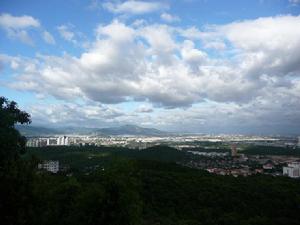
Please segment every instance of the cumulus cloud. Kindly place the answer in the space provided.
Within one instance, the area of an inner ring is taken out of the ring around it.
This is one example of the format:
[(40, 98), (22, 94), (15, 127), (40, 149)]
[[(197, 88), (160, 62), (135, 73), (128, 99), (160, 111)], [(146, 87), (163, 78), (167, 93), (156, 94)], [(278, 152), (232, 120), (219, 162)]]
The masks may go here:
[(143, 19), (138, 19), (134, 21), (131, 25), (135, 28), (137, 28), (147, 24), (147, 21)]
[(109, 11), (113, 13), (120, 14), (144, 14), (156, 11), (160, 11), (168, 8), (168, 5), (165, 4), (157, 1), (158, 2), (152, 1), (154, 2), (140, 1), (133, 0), (130, 0), (119, 3), (107, 2), (103, 3), (103, 7)]
[[(225, 36), (232, 44), (236, 48), (242, 51), (240, 55), (242, 58), (241, 66), (247, 71), (248, 76), (260, 76), (264, 74), (282, 76), (294, 74), (299, 74), (300, 68), (299, 64), (300, 60), (300, 51), (299, 53), (300, 45), (300, 30), (295, 28), (300, 26), (300, 16), (277, 16), (279, 17), (261, 18), (251, 21), (246, 21), (238, 23), (232, 23), (228, 25), (220, 27), (218, 31)], [(240, 32), (243, 28), (244, 32)]]
[(0, 15), (0, 27), (5, 30), (8, 37), (13, 39), (17, 39), (21, 41), (26, 44), (33, 45), (33, 41), (29, 35), (27, 30), (34, 28), (39, 28), (40, 26), (40, 22), (36, 19), (30, 16), (25, 15), (21, 16), (13, 16), (7, 13), (4, 13)]
[(194, 26), (192, 27), (190, 27), (186, 29), (180, 28), (178, 28), (176, 29), (179, 34), (183, 37), (193, 40), (197, 40), (202, 38), (203, 37), (207, 36), (207, 33), (205, 33), (201, 31), (197, 28)]
[[(39, 104), (28, 106), (26, 110), (32, 114), (35, 123), (44, 124), (60, 125), (97, 127), (114, 126), (129, 124), (133, 124), (150, 127), (154, 127), (169, 131), (190, 132), (190, 131), (204, 133), (223, 133), (265, 134), (297, 134), (299, 131), (300, 106), (297, 104), (298, 98), (290, 98), (289, 94), (277, 93), (279, 94), (270, 93), (263, 97), (260, 96), (245, 104), (212, 102), (207, 102), (196, 104), (188, 109), (181, 108), (163, 109), (157, 110), (146, 104), (141, 105), (133, 111), (125, 110), (119, 107), (93, 104), (76, 104), (68, 103), (47, 105)], [(275, 102), (274, 97), (277, 99)]]
[[(217, 124), (224, 127), (228, 126), (232, 123), (241, 128), (242, 123), (258, 127), (260, 123), (271, 126), (268, 122), (268, 118), (283, 120), (292, 126), (293, 121), (299, 121), (300, 83), (300, 34), (297, 28), (300, 24), (300, 16), (291, 16), (287, 15), (235, 22), (223, 25), (213, 25), (200, 29), (195, 27), (183, 29), (168, 25), (154, 24), (127, 25), (119, 21), (115, 20), (108, 24), (98, 26), (95, 31), (96, 35), (93, 44), (78, 57), (65, 54), (61, 56), (52, 56), (38, 55), (35, 59), (9, 58), (5, 59), (19, 75), (16, 82), (9, 84), (13, 87), (22, 90), (28, 90), (66, 100), (79, 99), (108, 104), (114, 104), (131, 101), (151, 104), (155, 108), (149, 107), (142, 107), (129, 114), (117, 116), (115, 122), (132, 121), (159, 123), (161, 126), (170, 127), (172, 123), (179, 123), (191, 117), (191, 126), (201, 126)], [(214, 48), (216, 52), (213, 58), (206, 48)], [(144, 113), (158, 108), (162, 109), (159, 113)]]
[(139, 106), (135, 111), (138, 113), (150, 113), (154, 111), (152, 107), (151, 106), (146, 104), (143, 104)]
[(93, 127), (109, 125), (115, 124), (117, 122), (118, 118), (123, 116), (123, 112), (119, 109), (115, 107), (104, 106), (100, 104), (90, 104), (60, 103), (48, 105), (44, 104), (37, 104), (28, 106), (27, 109), (35, 119), (34, 120), (35, 124), (50, 124), (58, 126), (60, 125), (69, 126), (76, 126)]
[(5, 13), (0, 15), (0, 26), (6, 29), (27, 29), (25, 28), (35, 27), (35, 28), (40, 26), (40, 24), (38, 20), (30, 16), (25, 15), (23, 16), (18, 17), (10, 15), (10, 14)]
[(67, 41), (74, 43), (76, 43), (75, 37), (75, 33), (72, 30), (72, 26), (70, 25), (61, 25), (57, 27), (57, 29), (62, 38), (66, 40)]
[(162, 13), (160, 17), (162, 20), (169, 23), (176, 22), (180, 21), (180, 18), (177, 16), (166, 13)]
[(300, 3), (300, 0), (289, 0), (290, 3), (296, 5)]
[(223, 42), (219, 40), (214, 41), (204, 42), (204, 48), (209, 49), (222, 50), (226, 49), (226, 44)]
[(54, 38), (49, 32), (45, 31), (44, 31), (42, 35), (43, 38), (46, 43), (53, 45), (55, 44), (55, 39)]

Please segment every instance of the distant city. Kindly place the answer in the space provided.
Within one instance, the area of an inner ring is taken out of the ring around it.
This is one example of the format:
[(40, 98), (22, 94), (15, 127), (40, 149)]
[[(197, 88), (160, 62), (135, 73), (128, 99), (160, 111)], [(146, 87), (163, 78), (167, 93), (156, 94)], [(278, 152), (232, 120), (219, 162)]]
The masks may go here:
[(143, 149), (157, 145), (167, 145), (180, 150), (183, 148), (193, 148), (197, 147), (197, 142), (205, 142), (234, 144), (247, 144), (263, 146), (282, 147), (290, 148), (294, 149), (300, 146), (300, 137), (297, 138), (285, 137), (250, 136), (240, 135), (183, 135), (161, 136), (124, 135), (108, 136), (83, 135), (53, 135), (49, 136), (28, 137), (27, 144), (28, 147), (58, 146), (67, 146), (71, 145), (80, 146), (84, 146), (88, 145), (95, 146), (110, 146), (125, 147), (133, 149)]
[[(254, 174), (267, 174), (275, 176), (288, 176), (294, 178), (300, 178), (300, 156), (293, 154), (300, 150), (300, 137), (282, 137), (235, 135), (202, 135), (196, 134), (192, 135), (174, 134), (161, 133), (161, 135), (134, 135), (130, 134), (116, 135), (80, 135), (76, 134), (31, 136), (27, 137), (27, 147), (44, 147), (67, 146), (88, 147), (86, 146), (103, 147), (117, 147), (141, 151), (142, 150), (156, 146), (167, 146), (186, 153), (190, 155), (189, 160), (182, 160), (177, 163), (192, 168), (203, 169), (209, 172), (221, 175), (244, 176), (248, 176)], [(55, 173), (59, 172), (59, 161), (46, 161), (39, 167)], [(260, 152), (255, 152), (256, 149), (269, 150), (271, 152)], [(279, 150), (284, 152), (280, 154), (274, 154), (273, 150)], [(250, 149), (254, 150), (254, 152), (248, 151)], [(139, 128), (140, 132), (144, 128)]]

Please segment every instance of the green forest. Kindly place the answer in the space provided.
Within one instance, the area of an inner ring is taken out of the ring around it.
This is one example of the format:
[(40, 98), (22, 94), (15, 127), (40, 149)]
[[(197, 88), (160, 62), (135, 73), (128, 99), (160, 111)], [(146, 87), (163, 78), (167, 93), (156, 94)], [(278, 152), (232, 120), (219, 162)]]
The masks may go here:
[(295, 156), (300, 156), (300, 148), (298, 147), (294, 149), (292, 148), (281, 147), (267, 146), (256, 146), (252, 145), (247, 147), (240, 153), (243, 153), (249, 155), (276, 155)]
[[(220, 176), (210, 174), (205, 171), (183, 167), (175, 163), (179, 159), (186, 158), (185, 153), (163, 146), (137, 151), (119, 148), (61, 148), (25, 149), (25, 140), (13, 126), (17, 123), (30, 123), (30, 115), (18, 109), (16, 102), (11, 102), (4, 98), (0, 98), (0, 199), (1, 223), (8, 225), (112, 225), (233, 225), (268, 225), (272, 224), (289, 225), (300, 224), (300, 181), (284, 177), (276, 177), (261, 175), (245, 177)], [(37, 170), (38, 161), (45, 159), (56, 159), (62, 163), (70, 166), (71, 175), (63, 172), (54, 174)]]

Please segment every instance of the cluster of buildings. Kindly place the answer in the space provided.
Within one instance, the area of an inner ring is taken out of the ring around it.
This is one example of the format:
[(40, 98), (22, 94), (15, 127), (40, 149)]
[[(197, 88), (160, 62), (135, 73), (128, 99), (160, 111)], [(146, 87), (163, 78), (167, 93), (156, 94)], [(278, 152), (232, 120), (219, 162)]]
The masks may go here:
[(300, 176), (300, 162), (290, 162), (292, 163), (287, 163), (289, 164), (285, 167), (283, 167), (283, 175), (293, 178), (299, 178)]
[[(297, 140), (293, 137), (279, 137), (257, 136), (233, 135), (204, 135), (200, 134), (190, 135), (180, 135), (158, 136), (125, 135), (114, 135), (110, 136), (92, 135), (81, 135), (71, 134), (69, 135), (40, 136), (36, 137), (28, 137), (27, 145), (33, 147), (37, 147), (53, 145), (85, 145), (108, 146), (117, 146), (128, 147), (132, 146), (132, 148), (147, 146), (157, 144), (161, 144), (170, 146), (180, 150), (189, 147), (195, 147), (198, 142), (225, 143), (231, 145), (232, 151), (236, 150), (236, 146), (240, 144), (247, 144), (263, 146), (284, 147), (300, 147), (300, 135)], [(205, 148), (209, 148), (209, 146), (205, 146)]]
[[(283, 147), (300, 147), (300, 136), (297, 141), (295, 139), (287, 138), (262, 137), (256, 136), (230, 135), (182, 135), (160, 136), (134, 136), (130, 135), (126, 136), (103, 136), (81, 135), (64, 135), (66, 136), (36, 137), (28, 137), (27, 146), (30, 147), (57, 146), (65, 146), (72, 145), (83, 146), (87, 145), (104, 146), (109, 146), (126, 147), (134, 149), (144, 149), (158, 144), (170, 146), (180, 150), (186, 148), (190, 148), (197, 147), (197, 142), (223, 143), (228, 144), (231, 148), (231, 155), (237, 155), (237, 144), (247, 144), (264, 146)], [(209, 146), (204, 147), (209, 149)]]
[[(27, 142), (27, 146), (32, 147), (57, 146), (83, 146), (87, 145), (98, 146), (104, 146), (125, 147), (133, 149), (145, 149), (157, 145), (167, 145), (183, 151), (189, 152), (192, 156), (192, 160), (183, 164), (194, 168), (204, 169), (211, 173), (223, 175), (246, 176), (253, 174), (262, 173), (270, 174), (275, 176), (280, 175), (288, 176), (294, 178), (300, 178), (300, 162), (297, 162), (298, 158), (288, 159), (283, 156), (277, 156), (277, 158), (270, 156), (254, 156), (239, 154), (241, 144), (247, 144), (267, 146), (284, 146), (287, 148), (294, 147), (300, 147), (300, 136), (296, 139), (288, 139), (263, 137), (229, 136), (212, 136), (208, 135), (188, 136), (167, 136), (163, 137), (135, 136), (78, 136), (69, 136), (33, 137), (29, 138)], [(59, 161), (47, 161), (39, 164), (39, 168), (55, 173), (59, 171)], [(226, 152), (219, 151), (224, 149), (225, 145)]]
[(200, 152), (188, 151), (195, 156), (190, 158), (190, 160), (180, 164), (193, 168), (202, 169), (214, 174), (223, 175), (242, 176), (246, 176), (258, 174), (266, 174), (274, 176), (287, 176), (293, 178), (300, 178), (300, 158), (296, 156), (287, 156), (281, 155), (277, 156), (265, 155), (248, 155), (237, 153), (236, 146), (232, 144), (230, 153), (212, 152)]
[(59, 161), (55, 160), (49, 160), (38, 164), (38, 169), (44, 170), (48, 171), (52, 173), (55, 173), (59, 172)]
[(69, 138), (70, 137), (64, 136), (59, 136), (57, 137), (42, 137), (32, 138), (28, 138), (26, 145), (28, 147), (37, 147), (54, 146), (66, 146), (70, 145)]
[(212, 157), (224, 157), (229, 155), (229, 153), (227, 152), (207, 152), (191, 151), (186, 151), (195, 155), (203, 156)]
[[(260, 168), (251, 169), (248, 165), (243, 164), (237, 165), (239, 164), (234, 164), (234, 166), (220, 167), (208, 168), (204, 169), (210, 173), (212, 173), (220, 175), (231, 175), (235, 177), (240, 176), (247, 176), (255, 174), (261, 174), (265, 173), (270, 174), (269, 172), (274, 169), (274, 164), (269, 162), (267, 162)], [(287, 176), (293, 178), (299, 178), (300, 176), (300, 162), (290, 162), (287, 166), (283, 167), (283, 171), (282, 176)], [(48, 160), (42, 162), (38, 164), (38, 169), (43, 170), (45, 170), (54, 174), (59, 172), (60, 170), (60, 165), (58, 160)], [(275, 175), (282, 175), (276, 172)], [(207, 156), (216, 156), (214, 155), (204, 155)], [(228, 155), (227, 153), (226, 156)], [(226, 155), (221, 155), (224, 156)]]
[(231, 175), (235, 177), (242, 176), (248, 176), (253, 174), (262, 173), (262, 171), (261, 170), (251, 171), (250, 172), (249, 168), (232, 168), (228, 169), (216, 168), (209, 168), (205, 170), (209, 172), (210, 173), (212, 173), (220, 175)]
[(105, 137), (83, 136), (54, 136), (52, 137), (29, 137), (27, 140), (27, 147), (35, 147), (58, 146), (106, 146), (123, 147), (127, 147), (133, 149), (143, 149), (148, 148), (162, 142), (161, 141), (160, 138), (154, 137), (118, 137), (120, 136), (112, 137)]

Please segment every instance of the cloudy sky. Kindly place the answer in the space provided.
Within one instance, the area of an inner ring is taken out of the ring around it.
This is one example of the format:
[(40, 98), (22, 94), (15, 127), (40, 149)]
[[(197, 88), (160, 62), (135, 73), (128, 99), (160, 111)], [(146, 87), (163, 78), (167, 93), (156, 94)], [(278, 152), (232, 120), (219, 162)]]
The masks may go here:
[(31, 114), (34, 125), (63, 126), (104, 127), (131, 124), (173, 131), (216, 133), (287, 134), (300, 134), (300, 0), (294, 0), (167, 0), (163, 1), (105, 0), (50, 0), (1, 0), (0, 5), (0, 94), (18, 102), (19, 106)]

